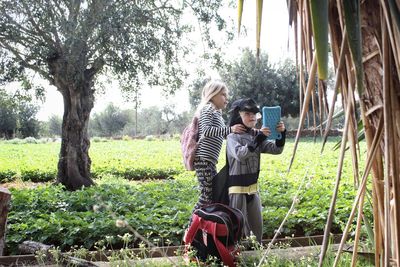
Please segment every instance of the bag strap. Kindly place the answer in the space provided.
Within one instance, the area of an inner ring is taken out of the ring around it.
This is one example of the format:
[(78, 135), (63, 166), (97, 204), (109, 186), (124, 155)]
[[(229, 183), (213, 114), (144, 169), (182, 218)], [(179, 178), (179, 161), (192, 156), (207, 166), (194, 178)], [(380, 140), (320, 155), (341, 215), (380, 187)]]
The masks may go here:
[[(225, 247), (219, 239), (218, 239), (216, 234), (217, 232), (217, 224), (218, 223), (214, 222), (212, 224), (212, 229), (211, 234), (220, 256), (223, 262), (230, 267), (234, 267), (236, 266), (226, 246)], [(226, 230), (228, 230), (226, 226), (224, 225)]]
[[(229, 232), (228, 227), (224, 224), (218, 223), (207, 220), (201, 217), (196, 214), (192, 214), (192, 222), (189, 228), (184, 237), (184, 241), (186, 245), (187, 244), (192, 243), (197, 231), (200, 229), (212, 235), (214, 232), (216, 236), (228, 236)], [(213, 224), (216, 224), (215, 228), (214, 228)]]
[(210, 234), (212, 237), (217, 249), (220, 256), (223, 262), (230, 267), (234, 267), (235, 264), (227, 248), (217, 237), (217, 232), (219, 236), (226, 236), (230, 233), (225, 224), (220, 224), (216, 222), (212, 222), (204, 219), (193, 213), (192, 219), (192, 223), (184, 237), (184, 241), (186, 245), (191, 244), (197, 231), (200, 229)]
[(199, 145), (201, 140), (202, 141), (204, 138), (204, 134), (201, 134), (200, 136), (200, 117), (195, 115), (194, 115), (192, 119), (192, 122), (190, 122), (194, 125), (196, 124), (198, 134), (197, 132), (197, 140), (196, 140)]
[(193, 241), (195, 235), (198, 229), (199, 229), (200, 223), (201, 218), (198, 215), (194, 214), (192, 216), (192, 221), (190, 227), (189, 227), (187, 232), (184, 237), (184, 240), (185, 244), (191, 244)]

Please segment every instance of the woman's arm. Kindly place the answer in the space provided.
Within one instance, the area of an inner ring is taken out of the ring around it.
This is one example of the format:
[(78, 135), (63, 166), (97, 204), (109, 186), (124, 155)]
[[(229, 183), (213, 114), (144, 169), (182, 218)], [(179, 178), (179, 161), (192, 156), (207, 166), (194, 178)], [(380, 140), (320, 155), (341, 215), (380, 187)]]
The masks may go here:
[(216, 137), (220, 136), (222, 137), (226, 137), (231, 131), (230, 127), (225, 126), (222, 119), (222, 115), (220, 119), (219, 125), (215, 125), (215, 122), (213, 122), (213, 113), (216, 112), (211, 106), (207, 107), (207, 105), (202, 111), (200, 115), (200, 124), (202, 135), (206, 137)]

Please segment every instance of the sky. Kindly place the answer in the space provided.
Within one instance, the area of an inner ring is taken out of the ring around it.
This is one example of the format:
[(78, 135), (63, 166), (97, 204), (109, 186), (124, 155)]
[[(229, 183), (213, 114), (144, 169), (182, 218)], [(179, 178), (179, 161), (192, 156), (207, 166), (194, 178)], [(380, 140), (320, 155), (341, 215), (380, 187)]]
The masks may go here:
[[(261, 51), (267, 53), (271, 62), (276, 63), (288, 57), (294, 57), (294, 46), (293, 35), (289, 26), (286, 1), (268, 0), (264, 0), (262, 19), (263, 20), (261, 32)], [(247, 35), (242, 31), (241, 35), (237, 35), (227, 50), (232, 52), (232, 56), (237, 56), (239, 49), (246, 47), (255, 50), (256, 39), (255, 28), (256, 21), (255, 16), (256, 12), (255, 1), (245, 1), (243, 10), (242, 21), (242, 26), (246, 27), (247, 31)], [(187, 90), (177, 91), (174, 97), (167, 97), (161, 93), (159, 89), (153, 88), (150, 90), (142, 90), (141, 100), (142, 99), (141, 108), (146, 108), (154, 105), (161, 107), (167, 102), (176, 106), (178, 113), (190, 109), (189, 98)], [(42, 104), (37, 116), (39, 120), (46, 121), (52, 114), (62, 116), (63, 112), (62, 98), (60, 93), (53, 87), (46, 86), (46, 101)], [(96, 97), (95, 104), (92, 113), (100, 112), (111, 102), (123, 109), (133, 108), (133, 104), (125, 101), (119, 92), (116, 83), (112, 83), (105, 93)], [(237, 18), (237, 10), (234, 8), (225, 10), (227, 16), (233, 18), (236, 24)]]

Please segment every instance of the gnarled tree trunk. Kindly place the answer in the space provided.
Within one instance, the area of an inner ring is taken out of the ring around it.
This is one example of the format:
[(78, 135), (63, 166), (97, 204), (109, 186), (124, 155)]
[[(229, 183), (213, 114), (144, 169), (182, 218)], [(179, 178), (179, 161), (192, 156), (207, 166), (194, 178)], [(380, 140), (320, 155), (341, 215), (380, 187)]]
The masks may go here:
[[(94, 184), (90, 176), (91, 161), (88, 153), (90, 145), (88, 133), (88, 125), (91, 111), (93, 107), (94, 103), (93, 77), (96, 72), (95, 68), (87, 69), (77, 69), (77, 66), (81, 66), (86, 64), (72, 64), (75, 60), (65, 60), (61, 57), (52, 59), (48, 64), (54, 74), (54, 84), (63, 97), (64, 105), (64, 111), (62, 127), (62, 136), (61, 147), (59, 157), (57, 181), (63, 184), (69, 190), (75, 190), (79, 189), (83, 186), (90, 186)], [(84, 58), (78, 58), (77, 60), (84, 60)]]
[(88, 88), (84, 88), (83, 93), (76, 89), (62, 91), (64, 102), (64, 111), (62, 127), (62, 138), (58, 166), (58, 182), (62, 183), (67, 189), (74, 190), (81, 188), (83, 186), (89, 186), (94, 184), (90, 177), (90, 173), (91, 161), (88, 153), (90, 145), (90, 141), (88, 135), (88, 124), (91, 110), (93, 106), (92, 95), (84, 93), (91, 90)]

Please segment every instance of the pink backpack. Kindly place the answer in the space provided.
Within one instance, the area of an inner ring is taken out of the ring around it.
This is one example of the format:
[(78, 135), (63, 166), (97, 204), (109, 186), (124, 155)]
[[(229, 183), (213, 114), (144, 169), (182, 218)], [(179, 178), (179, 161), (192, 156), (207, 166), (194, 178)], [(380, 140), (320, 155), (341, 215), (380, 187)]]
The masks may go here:
[(193, 161), (194, 163), (195, 154), (199, 144), (199, 126), (198, 117), (194, 116), (191, 122), (188, 126), (186, 126), (182, 133), (180, 141), (183, 158), (183, 162), (186, 169), (190, 171), (194, 170)]

